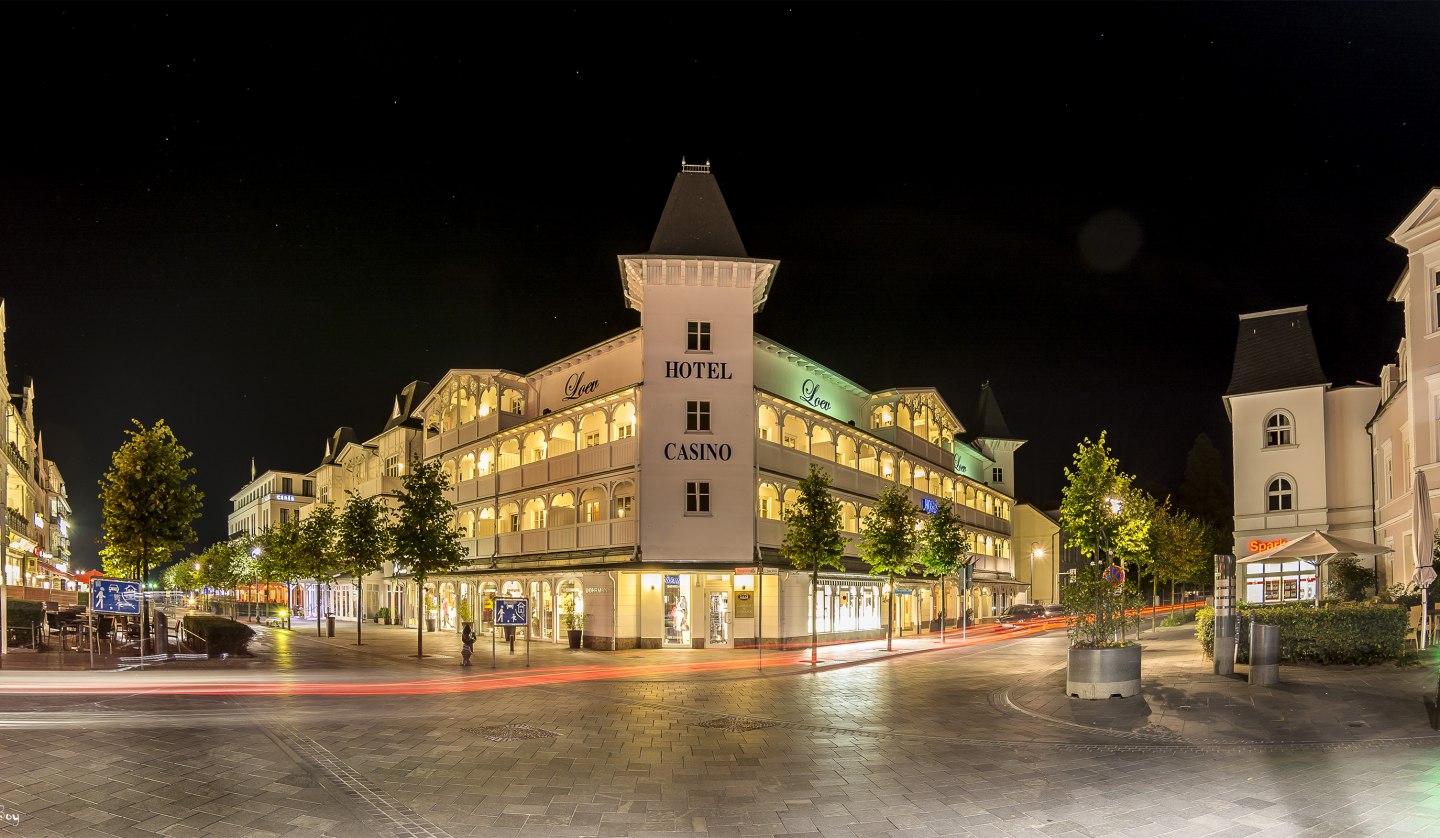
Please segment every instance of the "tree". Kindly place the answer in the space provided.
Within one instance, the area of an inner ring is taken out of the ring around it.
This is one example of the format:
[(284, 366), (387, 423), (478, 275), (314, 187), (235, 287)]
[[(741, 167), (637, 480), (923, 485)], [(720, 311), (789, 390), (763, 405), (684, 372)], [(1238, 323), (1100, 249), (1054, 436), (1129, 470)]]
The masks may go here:
[(301, 531), (298, 519), (290, 518), (263, 529), (258, 538), (261, 553), (259, 557), (260, 575), (266, 580), (283, 582), (287, 588), (286, 628), (290, 627), (290, 619), (293, 612), (293, 587), (304, 575), (300, 560), (300, 545)]
[(1197, 437), (1187, 456), (1184, 478), (1177, 492), (1177, 504), (1192, 516), (1211, 525), (1208, 536), (1207, 550), (1211, 555), (1233, 551), (1233, 490), (1225, 478), (1223, 458), (1208, 436), (1202, 432)]
[[(392, 548), (392, 536), (388, 510), (380, 500), (374, 497), (362, 498), (353, 493), (339, 517), (337, 545), (340, 569), (354, 580), (357, 606), (362, 602), (362, 584), (364, 576), (379, 569)], [(361, 629), (364, 613), (357, 613), (357, 645), (363, 645)]]
[[(135, 569), (143, 590), (147, 585), (150, 565), (158, 559), (168, 559), (176, 549), (196, 539), (193, 523), (200, 513), (204, 494), (189, 482), (196, 470), (185, 465), (192, 454), (178, 443), (171, 429), (161, 419), (148, 429), (139, 420), (131, 420), (138, 430), (126, 430), (127, 440), (113, 454), (110, 468), (101, 479), (102, 527), (107, 545), (116, 557), (125, 556), (138, 565)], [(141, 623), (148, 623), (148, 600), (142, 597), (146, 611)]]
[(889, 579), (887, 607), (887, 651), (893, 650), (893, 638), (895, 579), (897, 575), (908, 575), (916, 570), (917, 527), (919, 510), (911, 501), (907, 489), (893, 484), (882, 491), (870, 515), (862, 522), (859, 553), (869, 566), (871, 575), (887, 575)]
[(951, 504), (941, 502), (936, 511), (925, 518), (919, 537), (918, 557), (927, 572), (939, 577), (941, 583), (940, 614), (941, 641), (944, 642), (946, 593), (945, 578), (961, 570), (968, 559), (972, 546), (973, 535), (961, 522)]
[(166, 590), (171, 591), (191, 592), (198, 589), (198, 575), (194, 568), (195, 561), (192, 557), (174, 563), (164, 570), (162, 576), (162, 584)]
[(336, 545), (338, 530), (338, 517), (333, 504), (325, 503), (316, 506), (308, 517), (301, 522), (296, 550), (297, 568), (303, 578), (315, 579), (315, 601), (317, 636), (322, 634), (322, 610), (321, 583), (329, 585), (338, 569), (339, 557)]
[(797, 569), (811, 572), (812, 665), (817, 663), (818, 638), (817, 605), (819, 596), (818, 573), (822, 567), (843, 569), (844, 539), (840, 536), (841, 504), (829, 491), (832, 483), (829, 473), (811, 463), (808, 476), (799, 482), (797, 501), (783, 512), (786, 530), (781, 547), (781, 555)]
[(1349, 601), (1365, 601), (1367, 590), (1377, 587), (1377, 575), (1375, 570), (1362, 566), (1357, 558), (1352, 555), (1340, 558), (1333, 559), (1328, 562), (1329, 569), (1327, 574), (1326, 593), (1331, 597)]
[[(407, 569), (416, 583), (418, 600), (424, 602), (425, 581), (433, 574), (448, 572), (462, 564), (469, 550), (460, 544), (460, 535), (454, 525), (454, 505), (444, 496), (449, 483), (439, 462), (421, 463), (417, 457), (402, 479), (402, 487), (398, 493), (399, 502), (393, 532), (393, 559)], [(417, 658), (423, 658), (424, 615), (423, 610), (417, 622)]]
[[(1076, 580), (1074, 595), (1062, 597), (1062, 605), (1080, 622), (1120, 630), (1120, 643), (1128, 623), (1124, 617), (1125, 610), (1139, 603), (1130, 584), (1114, 584), (1107, 578), (1100, 552), (1107, 551), (1110, 561), (1122, 566), (1129, 560), (1139, 564), (1148, 562), (1149, 534), (1154, 508), (1154, 500), (1136, 488), (1132, 477), (1122, 472), (1106, 443), (1106, 433), (1102, 432), (1097, 442), (1084, 438), (1073, 457), (1073, 467), (1063, 469), (1067, 482), (1063, 490), (1060, 514), (1061, 527), (1073, 534), (1072, 544), (1091, 561)], [(1092, 642), (1083, 629), (1070, 635), (1073, 643)], [(1099, 578), (1102, 584), (1089, 577)]]
[(1156, 507), (1149, 534), (1151, 545), (1152, 596), (1154, 596), (1160, 582), (1168, 582), (1171, 589), (1170, 602), (1175, 603), (1175, 584), (1194, 581), (1203, 569), (1210, 567), (1213, 532), (1205, 522), (1171, 506), (1168, 502)]

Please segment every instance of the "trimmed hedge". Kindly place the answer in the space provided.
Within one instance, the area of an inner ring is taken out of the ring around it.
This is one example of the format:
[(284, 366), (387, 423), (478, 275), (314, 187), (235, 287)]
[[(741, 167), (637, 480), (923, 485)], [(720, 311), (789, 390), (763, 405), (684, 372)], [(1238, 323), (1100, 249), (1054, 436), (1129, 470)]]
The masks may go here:
[(182, 638), (189, 639), (189, 632), (206, 640), (205, 651), (211, 658), (222, 654), (239, 655), (248, 654), (248, 644), (255, 634), (251, 627), (223, 617), (209, 615), (191, 614), (181, 618)]
[[(1249, 630), (1252, 614), (1258, 623), (1278, 626), (1281, 634), (1281, 660), (1288, 663), (1307, 662), (1325, 664), (1373, 664), (1397, 659), (1405, 653), (1409, 619), (1406, 610), (1394, 606), (1354, 604), (1317, 608), (1313, 605), (1288, 603), (1271, 605), (1237, 605), (1238, 627), (1237, 662), (1248, 663)], [(1213, 657), (1214, 633), (1214, 609), (1207, 607), (1198, 611), (1196, 634), (1207, 656)]]
[(24, 635), (28, 644), (29, 630), (33, 624), (45, 625), (46, 621), (43, 603), (35, 601), (12, 599), (6, 600), (6, 618), (8, 626), (12, 629), (25, 629)]

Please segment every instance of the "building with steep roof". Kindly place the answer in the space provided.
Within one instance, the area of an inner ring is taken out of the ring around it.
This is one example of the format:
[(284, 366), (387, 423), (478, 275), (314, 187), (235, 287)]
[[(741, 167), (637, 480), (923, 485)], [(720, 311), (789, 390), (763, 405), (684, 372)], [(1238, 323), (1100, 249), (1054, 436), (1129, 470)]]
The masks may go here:
[[(484, 626), (497, 595), (530, 599), (530, 634), (536, 641), (564, 638), (570, 611), (584, 616), (584, 644), (594, 648), (712, 648), (809, 642), (812, 601), (822, 640), (882, 637), (888, 618), (885, 581), (869, 575), (856, 550), (861, 524), (882, 488), (899, 485), (926, 510), (950, 503), (975, 534), (976, 584), (966, 605), (980, 618), (990, 617), (1023, 595), (1012, 556), (1013, 440), (987, 387), (982, 396), (981, 423), (973, 434), (933, 387), (872, 390), (754, 331), (754, 318), (773, 290), (780, 262), (748, 255), (709, 165), (681, 165), (647, 252), (617, 257), (624, 302), (642, 315), (640, 327), (524, 374), (496, 369), (453, 369), (414, 407), (424, 459), (443, 464), (470, 564), (458, 572), (429, 579), (424, 594), (392, 584), (387, 605), (409, 625), (432, 618), (439, 630), (457, 630), (458, 602), (468, 601)], [(841, 505), (844, 569), (822, 573), (817, 587), (780, 557), (785, 515), (811, 466), (827, 471)], [(942, 604), (938, 580), (914, 577), (896, 584), (893, 625), (905, 634), (937, 625), (942, 611), (952, 625), (962, 606), (952, 583)], [(434, 601), (424, 614), (413, 605)]]
[[(1332, 386), (1321, 365), (1305, 306), (1240, 315), (1232, 377), (1223, 399), (1232, 423), (1235, 515), (1234, 550), (1238, 558), (1315, 530), (1368, 541), (1372, 538), (1369, 442), (1366, 427), (1378, 404), (1378, 388), (1371, 385)], [(1239, 565), (1239, 589), (1246, 602), (1315, 599), (1319, 576), (1311, 564), (1299, 562)]]

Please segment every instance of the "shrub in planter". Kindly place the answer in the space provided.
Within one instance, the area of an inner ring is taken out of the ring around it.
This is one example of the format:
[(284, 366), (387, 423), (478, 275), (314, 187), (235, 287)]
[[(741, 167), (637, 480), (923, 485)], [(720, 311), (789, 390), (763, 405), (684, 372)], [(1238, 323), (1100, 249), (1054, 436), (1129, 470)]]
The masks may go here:
[(240, 655), (248, 654), (248, 644), (254, 635), (254, 630), (249, 626), (223, 617), (191, 614), (182, 618), (181, 624), (184, 629), (181, 635), (189, 640), (193, 634), (204, 640), (204, 651), (212, 657), (223, 654)]
[(388, 607), (380, 607), (375, 613), (376, 620), (383, 620), (386, 625), (390, 625), (392, 612)]
[(1102, 699), (1114, 696), (1128, 697), (1140, 692), (1141, 650), (1139, 644), (1124, 638), (1130, 629), (1138, 630), (1140, 597), (1131, 586), (1117, 585), (1107, 578), (1101, 563), (1090, 563), (1082, 569), (1074, 582), (1062, 591), (1061, 605), (1070, 621), (1067, 631), (1070, 641), (1067, 662), (1066, 694), (1079, 698)]
[[(1345, 604), (1318, 608), (1312, 604), (1285, 603), (1269, 605), (1242, 604), (1237, 606), (1238, 628), (1238, 662), (1248, 663), (1250, 621), (1279, 626), (1281, 638), (1281, 660), (1287, 663), (1306, 662), (1324, 664), (1373, 664), (1396, 659), (1405, 653), (1408, 612), (1403, 608), (1392, 605)], [(1198, 611), (1196, 635), (1207, 655), (1214, 655), (1214, 609), (1206, 608)]]
[(6, 617), (8, 626), (13, 630), (24, 629), (19, 635), (24, 638), (25, 645), (29, 644), (30, 628), (35, 624), (43, 625), (46, 621), (43, 603), (25, 600), (7, 599), (6, 606)]

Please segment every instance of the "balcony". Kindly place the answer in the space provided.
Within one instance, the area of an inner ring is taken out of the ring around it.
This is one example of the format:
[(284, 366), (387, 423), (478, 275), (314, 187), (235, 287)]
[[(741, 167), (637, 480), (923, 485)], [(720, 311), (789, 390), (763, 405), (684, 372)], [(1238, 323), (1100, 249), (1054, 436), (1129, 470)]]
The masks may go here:
[(7, 529), (10, 534), (24, 537), (38, 546), (43, 542), (43, 536), (41, 530), (32, 523), (24, 514), (17, 510), (7, 508), (6, 512), (7, 524)]
[(483, 534), (478, 537), (462, 539), (460, 543), (469, 550), (469, 557), (473, 559), (565, 552), (579, 550), (600, 550), (612, 548), (632, 547), (636, 542), (636, 522), (634, 518), (626, 518), (559, 526), (547, 529), (502, 533), (497, 537)]
[(385, 495), (395, 495), (401, 488), (403, 478), (397, 475), (383, 475), (378, 477), (362, 481), (357, 486), (356, 491), (360, 497), (369, 498)]
[(500, 495), (632, 466), (636, 463), (638, 437), (631, 437), (613, 442), (559, 455), (468, 480), (463, 480), (447, 490), (447, 498), (454, 504), (497, 496), (496, 480)]
[(954, 469), (955, 456), (953, 452), (947, 451), (941, 446), (929, 442), (909, 432), (894, 426), (870, 429), (870, 433), (888, 441), (933, 465), (943, 466), (947, 471)]
[[(760, 468), (798, 478), (807, 475), (810, 463), (818, 464), (831, 475), (833, 487), (837, 490), (873, 498), (878, 496), (883, 488), (892, 483), (877, 476), (767, 441), (759, 441), (758, 446), (758, 459)], [(966, 525), (1009, 536), (1012, 532), (1011, 522), (961, 504), (954, 504), (957, 515)], [(911, 501), (919, 505), (923, 498), (933, 496), (911, 488)]]

